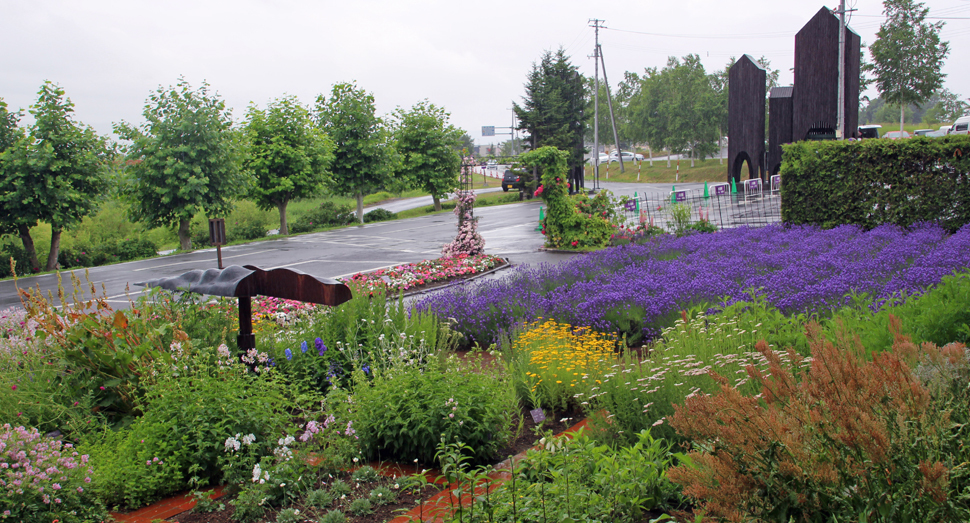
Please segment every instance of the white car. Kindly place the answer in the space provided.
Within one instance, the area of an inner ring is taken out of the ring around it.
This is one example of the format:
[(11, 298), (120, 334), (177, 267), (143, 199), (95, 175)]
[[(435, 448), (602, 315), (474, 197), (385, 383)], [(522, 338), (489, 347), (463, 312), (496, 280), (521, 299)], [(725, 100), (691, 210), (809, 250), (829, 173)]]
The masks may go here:
[[(600, 154), (599, 157), (599, 162), (600, 164), (604, 164), (609, 163), (610, 160), (608, 155), (604, 154)], [(594, 162), (594, 158), (591, 156), (587, 161), (591, 166)]]
[[(643, 161), (645, 157), (641, 154), (635, 153), (628, 151), (621, 151), (623, 162)], [(609, 163), (619, 162), (619, 157), (615, 151), (609, 155)]]

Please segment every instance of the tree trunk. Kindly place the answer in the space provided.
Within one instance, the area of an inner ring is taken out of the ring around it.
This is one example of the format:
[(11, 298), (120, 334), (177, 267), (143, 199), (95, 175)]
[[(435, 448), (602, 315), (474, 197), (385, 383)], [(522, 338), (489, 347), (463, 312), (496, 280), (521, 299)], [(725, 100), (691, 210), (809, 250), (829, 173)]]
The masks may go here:
[(441, 202), (439, 196), (435, 195), (432, 195), (433, 199), (434, 206), (434, 210), (437, 212), (442, 210)]
[(30, 228), (25, 224), (20, 224), (18, 227), (18, 232), (22, 241), (30, 266), (30, 271), (39, 271), (39, 263), (34, 243), (30, 234)]
[(280, 201), (277, 205), (279, 212), (280, 220), (279, 235), (288, 235), (288, 227), (286, 215), (286, 210), (288, 201)]
[(180, 244), (180, 250), (192, 250), (192, 245), (190, 231), (190, 219), (180, 219), (179, 221), (178, 236)]
[(647, 148), (648, 146), (649, 163), (650, 167), (653, 167), (652, 148), (648, 143)]
[(691, 168), (694, 168), (695, 163), (696, 152), (696, 148), (692, 148), (691, 151)]
[(363, 211), (363, 194), (360, 192), (356, 193), (357, 207), (357, 213), (358, 222), (361, 226), (364, 224)]
[(901, 103), (900, 120), (900, 138), (902, 138), (904, 130), (905, 110), (905, 105), (902, 101)]
[(45, 269), (47, 271), (52, 271), (58, 269), (58, 257), (61, 235), (62, 232), (60, 228), (52, 228), (52, 232), (50, 248)]

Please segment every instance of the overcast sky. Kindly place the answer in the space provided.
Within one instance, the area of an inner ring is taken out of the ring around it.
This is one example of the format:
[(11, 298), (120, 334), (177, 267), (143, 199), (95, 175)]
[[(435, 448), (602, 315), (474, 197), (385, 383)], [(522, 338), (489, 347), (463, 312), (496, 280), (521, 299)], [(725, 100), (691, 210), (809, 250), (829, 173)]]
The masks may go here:
[[(44, 79), (60, 84), (75, 104), (77, 119), (108, 135), (120, 119), (139, 124), (146, 97), (160, 85), (174, 85), (181, 74), (195, 87), (205, 80), (226, 100), (238, 122), (251, 102), (261, 105), (285, 93), (296, 95), (307, 105), (320, 93), (328, 94), (334, 82), (354, 81), (374, 94), (380, 115), (425, 99), (450, 111), (453, 124), (466, 130), (478, 144), (497, 143), (509, 137), (481, 138), (482, 125), (511, 126), (513, 100), (520, 103), (527, 72), (544, 51), (563, 47), (583, 74), (592, 76), (594, 35), (589, 18), (605, 20), (599, 35), (610, 81), (614, 87), (625, 72), (664, 66), (667, 57), (698, 53), (709, 72), (723, 67), (733, 55), (766, 56), (781, 73), (782, 86), (792, 83), (794, 35), (822, 6), (837, 7), (837, 3), (800, 0), (696, 0), (661, 2), (629, 1), (499, 1), (485, 2), (379, 0), (236, 0), (232, 1), (48, 0), (0, 0), (0, 95), (13, 109), (29, 107)], [(952, 48), (945, 67), (945, 85), (965, 99), (970, 96), (970, 0), (929, 0), (930, 17), (950, 17), (942, 33)], [(853, 0), (846, 5), (855, 9), (849, 25), (871, 44), (883, 18), (880, 0)]]

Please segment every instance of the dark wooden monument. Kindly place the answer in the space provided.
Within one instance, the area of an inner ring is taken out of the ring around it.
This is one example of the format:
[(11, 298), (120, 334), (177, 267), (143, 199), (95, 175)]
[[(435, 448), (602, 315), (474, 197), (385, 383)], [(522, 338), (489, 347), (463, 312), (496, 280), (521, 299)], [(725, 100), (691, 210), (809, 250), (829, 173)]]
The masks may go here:
[[(808, 139), (835, 139), (837, 125), (839, 62), (839, 18), (824, 6), (795, 36), (794, 84), (792, 99), (792, 140), (797, 141)], [(844, 93), (845, 139), (856, 134), (858, 121), (861, 40), (859, 35), (846, 26), (845, 31)]]
[(748, 163), (748, 178), (764, 178), (765, 118), (766, 70), (745, 53), (729, 70), (729, 114), (728, 133), (729, 183), (733, 178), (739, 186), (742, 179), (741, 169), (744, 162)]
[(792, 96), (793, 86), (771, 88), (769, 95), (769, 147), (767, 157), (766, 171), (769, 176), (778, 174), (781, 166), (782, 156), (782, 149), (781, 144), (793, 142), (792, 135)]

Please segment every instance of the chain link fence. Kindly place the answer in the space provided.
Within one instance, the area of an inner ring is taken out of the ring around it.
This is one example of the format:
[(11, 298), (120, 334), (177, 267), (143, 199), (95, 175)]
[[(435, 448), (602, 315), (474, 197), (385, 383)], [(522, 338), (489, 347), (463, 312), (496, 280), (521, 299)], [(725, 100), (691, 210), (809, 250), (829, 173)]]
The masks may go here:
[(668, 230), (681, 230), (688, 225), (702, 221), (707, 221), (719, 229), (742, 227), (762, 227), (781, 221), (781, 179), (778, 175), (772, 177), (766, 187), (760, 179), (746, 180), (737, 186), (736, 192), (732, 192), (730, 184), (724, 183), (713, 184), (704, 189), (672, 191), (665, 195), (645, 194), (629, 200), (617, 210), (625, 219), (625, 225), (631, 228), (641, 224), (652, 225)]

